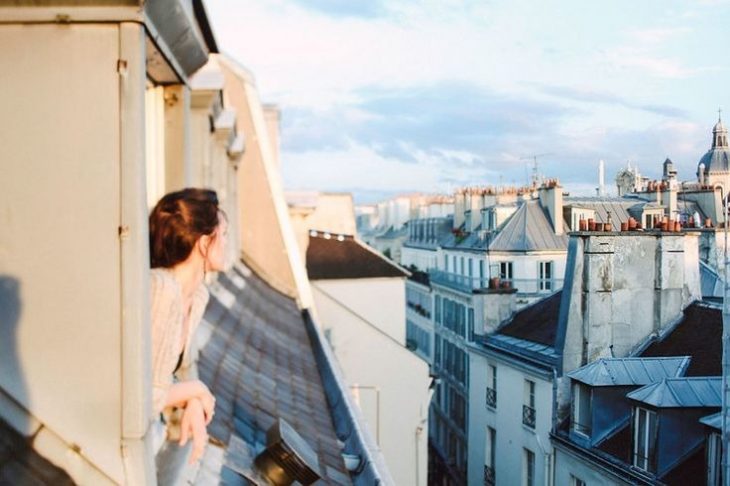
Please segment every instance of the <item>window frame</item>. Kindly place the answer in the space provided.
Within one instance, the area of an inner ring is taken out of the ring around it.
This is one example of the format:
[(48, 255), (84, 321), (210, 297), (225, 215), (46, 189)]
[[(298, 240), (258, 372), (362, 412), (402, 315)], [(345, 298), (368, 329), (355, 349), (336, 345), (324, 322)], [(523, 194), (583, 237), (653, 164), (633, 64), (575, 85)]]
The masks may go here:
[[(656, 467), (655, 465), (658, 431), (658, 416), (657, 412), (646, 408), (638, 406), (634, 408), (632, 439), (632, 465), (647, 472), (655, 472)], [(641, 454), (645, 451), (645, 455)]]

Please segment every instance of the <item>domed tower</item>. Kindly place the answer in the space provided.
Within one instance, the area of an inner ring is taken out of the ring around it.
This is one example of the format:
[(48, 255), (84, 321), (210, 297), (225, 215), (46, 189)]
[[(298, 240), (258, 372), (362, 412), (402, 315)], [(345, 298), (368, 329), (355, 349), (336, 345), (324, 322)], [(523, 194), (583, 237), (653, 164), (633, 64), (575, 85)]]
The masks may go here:
[[(728, 144), (728, 131), (722, 122), (720, 117), (717, 123), (713, 128), (713, 139), (711, 148), (700, 160), (698, 164), (698, 180), (702, 183), (709, 185), (721, 184), (726, 190), (730, 189), (730, 148)], [(700, 172), (704, 169), (704, 173)]]

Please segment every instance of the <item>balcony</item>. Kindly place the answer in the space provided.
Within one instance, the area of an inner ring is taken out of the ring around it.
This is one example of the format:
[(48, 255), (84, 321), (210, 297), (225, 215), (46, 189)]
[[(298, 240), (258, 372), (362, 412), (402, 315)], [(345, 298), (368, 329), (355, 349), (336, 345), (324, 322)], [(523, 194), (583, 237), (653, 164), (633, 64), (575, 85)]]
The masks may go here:
[(495, 389), (487, 387), (486, 392), (486, 403), (487, 407), (494, 409), (496, 409), (497, 403), (497, 392)]
[(522, 424), (530, 428), (534, 429), (536, 425), (536, 410), (532, 407), (523, 404), (523, 413)]
[(407, 302), (407, 307), (423, 317), (430, 319), (431, 315), (431, 312), (420, 304), (415, 303), (411, 302)]
[[(429, 276), (432, 283), (444, 286), (462, 292), (471, 293), (476, 290), (489, 288), (489, 278), (470, 277), (441, 270), (429, 270)], [(516, 288), (519, 294), (532, 294), (551, 293), (561, 289), (563, 285), (563, 279), (502, 279), (500, 282), (501, 285), (507, 284), (511, 288)]]
[(484, 467), (484, 485), (487, 486), (493, 486), (496, 484), (495, 479), (495, 473), (494, 468), (486, 465)]

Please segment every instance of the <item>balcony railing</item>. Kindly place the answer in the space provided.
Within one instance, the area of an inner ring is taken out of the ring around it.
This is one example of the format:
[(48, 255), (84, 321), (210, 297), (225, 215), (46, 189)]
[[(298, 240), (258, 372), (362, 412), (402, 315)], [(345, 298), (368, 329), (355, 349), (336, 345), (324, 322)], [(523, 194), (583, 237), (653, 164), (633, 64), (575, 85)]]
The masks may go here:
[[(489, 286), (489, 278), (470, 277), (441, 270), (430, 270), (429, 275), (432, 283), (438, 284), (464, 292), (470, 293), (474, 290), (481, 289), (487, 289)], [(519, 294), (529, 294), (550, 293), (561, 289), (563, 285), (563, 279), (501, 279), (500, 284), (508, 284), (510, 288), (516, 288)]]
[(430, 319), (431, 315), (431, 312), (427, 309), (422, 306), (422, 305), (411, 302), (407, 302), (407, 307), (411, 309), (418, 314), (428, 319)]
[(536, 425), (536, 410), (529, 406), (523, 404), (523, 417), (522, 421), (523, 425), (534, 429)]
[(489, 388), (486, 388), (486, 405), (491, 408), (496, 409), (497, 403), (497, 392), (495, 389), (491, 388), (487, 387)]
[(495, 486), (495, 473), (494, 468), (486, 465), (484, 467), (484, 485), (487, 486)]

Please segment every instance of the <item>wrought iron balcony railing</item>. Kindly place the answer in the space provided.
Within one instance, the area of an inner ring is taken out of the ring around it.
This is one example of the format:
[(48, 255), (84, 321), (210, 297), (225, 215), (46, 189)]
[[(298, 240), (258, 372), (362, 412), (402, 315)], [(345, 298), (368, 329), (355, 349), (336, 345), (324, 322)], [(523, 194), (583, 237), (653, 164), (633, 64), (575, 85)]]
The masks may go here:
[(491, 408), (496, 409), (497, 403), (497, 392), (495, 389), (487, 387), (486, 390), (486, 405)]
[(529, 406), (523, 404), (523, 420), (522, 418), (523, 425), (534, 429), (536, 425), (536, 410)]
[[(459, 291), (471, 293), (473, 290), (489, 288), (489, 278), (471, 277), (445, 271), (433, 269), (429, 271), (429, 275), (431, 282), (445, 286)], [(530, 294), (549, 293), (561, 289), (563, 285), (563, 279), (501, 279), (500, 285), (506, 284), (511, 288), (516, 288), (519, 294)]]
[(495, 481), (495, 472), (493, 468), (489, 466), (485, 465), (484, 468), (484, 485), (487, 486), (495, 486), (496, 482)]

